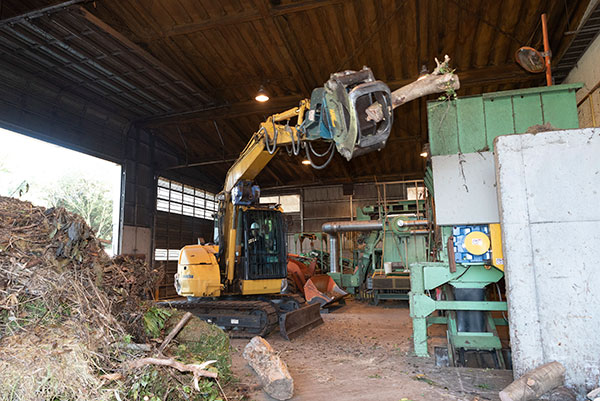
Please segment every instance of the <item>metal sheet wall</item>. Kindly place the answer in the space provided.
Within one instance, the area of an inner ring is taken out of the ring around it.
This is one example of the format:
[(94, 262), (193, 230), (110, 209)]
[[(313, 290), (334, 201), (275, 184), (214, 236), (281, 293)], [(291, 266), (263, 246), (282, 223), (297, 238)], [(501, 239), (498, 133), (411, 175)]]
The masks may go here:
[[(352, 195), (344, 195), (344, 185), (335, 185), (299, 188), (295, 190), (286, 189), (281, 191), (273, 190), (266, 190), (262, 195), (267, 196), (289, 194), (300, 194), (302, 213), (288, 214), (288, 250), (293, 253), (300, 252), (293, 235), (301, 232), (321, 232), (321, 227), (324, 222), (356, 219), (356, 208), (381, 203), (407, 199), (409, 188), (413, 188), (417, 185), (423, 186), (423, 182), (419, 179), (410, 181), (403, 181), (379, 183), (374, 182), (355, 184), (346, 188), (346, 193), (352, 193)], [(315, 243), (318, 249), (320, 244)]]

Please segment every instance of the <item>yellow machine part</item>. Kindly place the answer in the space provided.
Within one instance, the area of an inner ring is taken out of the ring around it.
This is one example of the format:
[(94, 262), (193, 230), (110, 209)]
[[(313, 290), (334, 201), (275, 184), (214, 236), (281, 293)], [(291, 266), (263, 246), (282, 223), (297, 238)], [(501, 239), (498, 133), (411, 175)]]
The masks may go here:
[(484, 233), (480, 231), (472, 231), (465, 237), (464, 242), (464, 246), (466, 250), (470, 253), (474, 255), (482, 255), (486, 253), (490, 248), (490, 238)]
[(501, 229), (500, 224), (489, 224), (491, 241), (492, 255), (492, 265), (501, 270), (504, 271), (503, 251), (502, 246)]
[(241, 289), (243, 295), (264, 294), (276, 294), (280, 292), (282, 284), (282, 279), (261, 279), (257, 280), (241, 280)]
[(177, 291), (180, 296), (205, 297), (215, 297), (220, 296), (222, 288), (220, 281), (220, 275), (219, 266), (216, 259), (215, 254), (218, 250), (218, 246), (208, 245), (190, 245), (184, 247), (181, 251), (179, 258), (178, 271), (175, 278)]

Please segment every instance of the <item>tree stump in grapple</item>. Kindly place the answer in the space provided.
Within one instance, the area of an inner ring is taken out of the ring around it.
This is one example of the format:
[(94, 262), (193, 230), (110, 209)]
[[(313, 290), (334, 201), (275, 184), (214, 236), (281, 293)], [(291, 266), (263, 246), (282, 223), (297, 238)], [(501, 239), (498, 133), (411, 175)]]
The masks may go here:
[(288, 370), (287, 366), (275, 352), (268, 342), (260, 336), (256, 336), (247, 344), (244, 350), (243, 356), (257, 374), (263, 386), (263, 390), (272, 397), (279, 400), (285, 400), (290, 399), (293, 395), (293, 380)]

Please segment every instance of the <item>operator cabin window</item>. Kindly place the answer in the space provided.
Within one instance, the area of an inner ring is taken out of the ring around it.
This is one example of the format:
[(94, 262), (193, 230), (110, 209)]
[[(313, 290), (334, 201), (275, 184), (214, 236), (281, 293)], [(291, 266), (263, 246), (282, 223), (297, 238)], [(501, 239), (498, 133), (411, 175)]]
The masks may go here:
[(280, 204), (282, 208), (284, 213), (296, 213), (300, 212), (300, 195), (285, 195), (281, 196), (266, 196), (260, 198), (260, 204)]

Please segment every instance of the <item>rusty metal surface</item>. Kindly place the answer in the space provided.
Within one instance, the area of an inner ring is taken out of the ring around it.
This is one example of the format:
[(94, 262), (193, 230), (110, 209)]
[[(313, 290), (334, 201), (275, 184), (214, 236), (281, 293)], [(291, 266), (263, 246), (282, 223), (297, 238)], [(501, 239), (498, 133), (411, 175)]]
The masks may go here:
[(340, 301), (350, 294), (341, 289), (329, 275), (315, 275), (308, 280), (304, 286), (304, 293), (307, 303), (312, 304), (318, 304), (322, 309), (336, 302)]
[(283, 338), (287, 340), (291, 340), (299, 336), (309, 330), (324, 323), (320, 313), (320, 304), (312, 304), (285, 314), (280, 317), (280, 333)]

